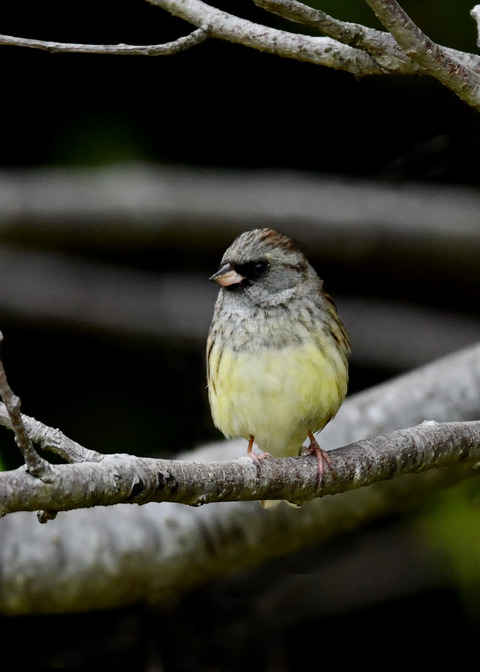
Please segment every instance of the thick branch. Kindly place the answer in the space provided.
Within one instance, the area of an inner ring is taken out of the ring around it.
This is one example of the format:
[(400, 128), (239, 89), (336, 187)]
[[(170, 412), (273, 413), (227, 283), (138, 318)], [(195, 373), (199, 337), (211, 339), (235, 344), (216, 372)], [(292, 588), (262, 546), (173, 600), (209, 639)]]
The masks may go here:
[[(407, 70), (417, 74), (422, 73), (422, 68), (401, 50), (395, 38), (388, 32), (382, 31), (355, 23), (338, 20), (330, 16), (323, 11), (309, 6), (295, 0), (254, 0), (255, 4), (286, 19), (304, 24), (344, 44), (366, 51), (380, 63), (388, 68), (392, 57), (404, 62)], [(443, 46), (442, 48), (447, 54), (476, 71), (480, 73), (480, 59), (477, 55), (464, 52)]]
[(480, 111), (480, 74), (467, 67), (441, 46), (435, 43), (419, 29), (395, 0), (366, 0), (384, 26), (393, 36), (403, 51), (423, 68), (424, 73), (434, 77), (453, 91), (463, 100)]
[(288, 20), (298, 22), (308, 26), (329, 37), (349, 46), (366, 51), (380, 62), (382, 58), (386, 56), (398, 58), (411, 68), (412, 72), (419, 71), (418, 67), (402, 52), (394, 38), (387, 32), (374, 29), (355, 23), (338, 20), (321, 10), (312, 7), (296, 0), (254, 0), (256, 5)]
[(124, 455), (105, 456), (101, 462), (51, 466), (48, 482), (36, 478), (23, 468), (0, 474), (0, 514), (41, 509), (62, 511), (93, 506), (107, 506), (120, 503), (174, 502), (196, 506), (210, 502), (268, 499), (286, 499), (299, 503), (316, 497), (343, 492), (402, 475), (462, 463), (480, 461), (480, 422), (444, 423), (427, 422), (417, 427), (362, 441), (330, 452), (333, 471), (325, 473), (319, 489), (317, 474), (318, 466), (315, 457), (253, 460), (247, 457), (232, 461), (206, 463), (146, 458)]
[(62, 514), (47, 526), (39, 525), (34, 513), (22, 512), (0, 518), (0, 613), (15, 614), (66, 612), (111, 608), (139, 602), (156, 604), (239, 569), (244, 569), (278, 556), (340, 536), (392, 513), (403, 512), (428, 500), (432, 493), (463, 480), (473, 473), (471, 467), (463, 467), (433, 470), (379, 483), (340, 495), (314, 500), (299, 509), (283, 506), (265, 512), (261, 506), (246, 502), (215, 504), (198, 509), (171, 504), (82, 509)]
[[(327, 37), (314, 37), (297, 34), (260, 25), (217, 9), (200, 0), (148, 0), (153, 4), (159, 6), (196, 26), (205, 28), (210, 36), (280, 56), (343, 70), (359, 76), (370, 74), (385, 74), (386, 68), (378, 63), (369, 54), (340, 43)], [(404, 61), (399, 61), (392, 57), (390, 72), (401, 71), (406, 67)]]
[[(195, 235), (199, 242), (225, 244), (253, 221), (260, 226), (278, 226), (318, 250), (328, 243), (329, 253), (359, 255), (358, 247), (384, 247), (387, 242), (409, 239), (415, 245), (423, 245), (422, 256), (431, 247), (432, 236), (440, 240), (442, 251), (465, 241), (465, 252), (472, 241), (477, 246), (480, 239), (476, 216), (480, 207), (480, 195), (476, 188), (456, 185), (392, 184), (371, 180), (327, 176), (287, 170), (261, 170), (253, 171), (182, 168), (141, 163), (128, 163), (94, 169), (38, 168), (14, 171), (0, 171), (0, 236), (2, 240), (25, 242), (27, 236), (43, 242), (70, 240), (117, 249), (121, 246), (164, 244), (166, 240), (184, 241), (186, 235)], [(456, 227), (450, 226), (455, 217)], [(346, 239), (353, 241), (346, 247)]]

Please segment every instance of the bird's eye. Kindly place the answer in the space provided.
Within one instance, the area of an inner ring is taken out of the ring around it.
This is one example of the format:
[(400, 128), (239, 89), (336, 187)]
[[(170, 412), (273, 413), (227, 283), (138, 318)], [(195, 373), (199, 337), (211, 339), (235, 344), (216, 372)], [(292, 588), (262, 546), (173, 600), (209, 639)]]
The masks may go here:
[(248, 262), (241, 264), (235, 264), (235, 269), (239, 274), (243, 276), (249, 281), (254, 280), (258, 278), (264, 274), (268, 268), (268, 262), (265, 260), (260, 260), (256, 261)]
[(234, 263), (234, 269), (239, 275), (243, 277), (243, 281), (235, 284), (231, 287), (234, 290), (248, 286), (254, 281), (263, 276), (269, 268), (269, 264), (267, 260), (261, 259), (261, 260), (242, 263)]
[(263, 274), (266, 270), (268, 265), (266, 261), (265, 260), (261, 260), (253, 264), (253, 274), (257, 277)]

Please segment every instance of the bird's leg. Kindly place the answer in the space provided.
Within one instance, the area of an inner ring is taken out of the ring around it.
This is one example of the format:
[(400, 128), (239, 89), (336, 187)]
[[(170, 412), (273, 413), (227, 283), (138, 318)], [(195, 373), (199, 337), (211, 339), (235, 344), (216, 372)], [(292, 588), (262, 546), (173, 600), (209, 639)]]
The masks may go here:
[(267, 457), (272, 457), (271, 453), (263, 452), (259, 455), (253, 452), (254, 439), (254, 435), (250, 435), (249, 440), (247, 451), (247, 456), (250, 457), (255, 460), (263, 459)]
[(318, 469), (319, 485), (321, 482), (324, 470), (324, 463), (327, 464), (331, 471), (333, 471), (333, 467), (329, 456), (327, 452), (321, 449), (319, 445), (312, 432), (308, 431), (308, 436), (310, 440), (310, 445), (306, 448), (307, 454), (316, 455), (318, 464)]

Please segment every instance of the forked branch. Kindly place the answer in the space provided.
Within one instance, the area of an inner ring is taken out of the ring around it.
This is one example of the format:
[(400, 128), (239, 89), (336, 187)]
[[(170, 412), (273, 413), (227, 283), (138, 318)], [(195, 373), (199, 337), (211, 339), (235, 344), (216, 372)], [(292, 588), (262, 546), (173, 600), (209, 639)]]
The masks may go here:
[[(121, 44), (107, 45), (72, 44), (0, 35), (0, 45), (12, 45), (56, 52), (79, 52), (99, 54), (159, 56), (171, 55), (190, 48), (210, 37), (231, 42), (283, 57), (295, 59), (349, 72), (359, 77), (375, 74), (427, 75), (435, 78), (474, 108), (480, 109), (480, 58), (475, 54), (466, 53), (437, 44), (421, 31), (395, 0), (365, 0), (387, 30), (381, 31), (351, 22), (340, 21), (320, 10), (314, 9), (296, 0), (253, 0), (257, 5), (290, 21), (303, 23), (322, 36), (314, 36), (273, 28), (247, 20), (216, 8), (201, 0), (147, 0), (194, 25), (196, 29), (190, 34), (168, 43), (142, 46)], [(472, 9), (471, 15), (478, 25), (478, 5)]]

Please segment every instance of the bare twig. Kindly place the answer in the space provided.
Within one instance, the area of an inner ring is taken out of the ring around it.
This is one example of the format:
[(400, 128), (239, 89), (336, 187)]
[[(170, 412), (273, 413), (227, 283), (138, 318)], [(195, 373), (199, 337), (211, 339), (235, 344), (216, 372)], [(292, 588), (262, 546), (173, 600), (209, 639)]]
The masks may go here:
[[(28, 473), (35, 477), (42, 477), (48, 469), (48, 463), (40, 457), (34, 448), (31, 440), (25, 428), (20, 411), (21, 403), (19, 398), (13, 392), (8, 383), (2, 360), (0, 358), (0, 395), (4, 402), (10, 422), (11, 427), (14, 431), (16, 444), (22, 451)], [(0, 331), (0, 346), (3, 341), (3, 335)]]
[(24, 38), (5, 35), (0, 35), (0, 45), (9, 46), (15, 46), (38, 49), (52, 53), (86, 53), (100, 55), (104, 54), (111, 55), (134, 55), (149, 56), (172, 55), (196, 46), (208, 38), (208, 33), (202, 28), (198, 28), (188, 35), (167, 43), (152, 45), (129, 45), (125, 44), (109, 45), (97, 45), (55, 42)]
[[(29, 438), (32, 443), (37, 445), (44, 450), (52, 453), (71, 463), (88, 462), (94, 462), (104, 459), (104, 455), (93, 450), (87, 449), (63, 434), (59, 429), (50, 427), (29, 416), (22, 414), (21, 419)], [(0, 404), (0, 425), (13, 430), (12, 420), (4, 404)]]

